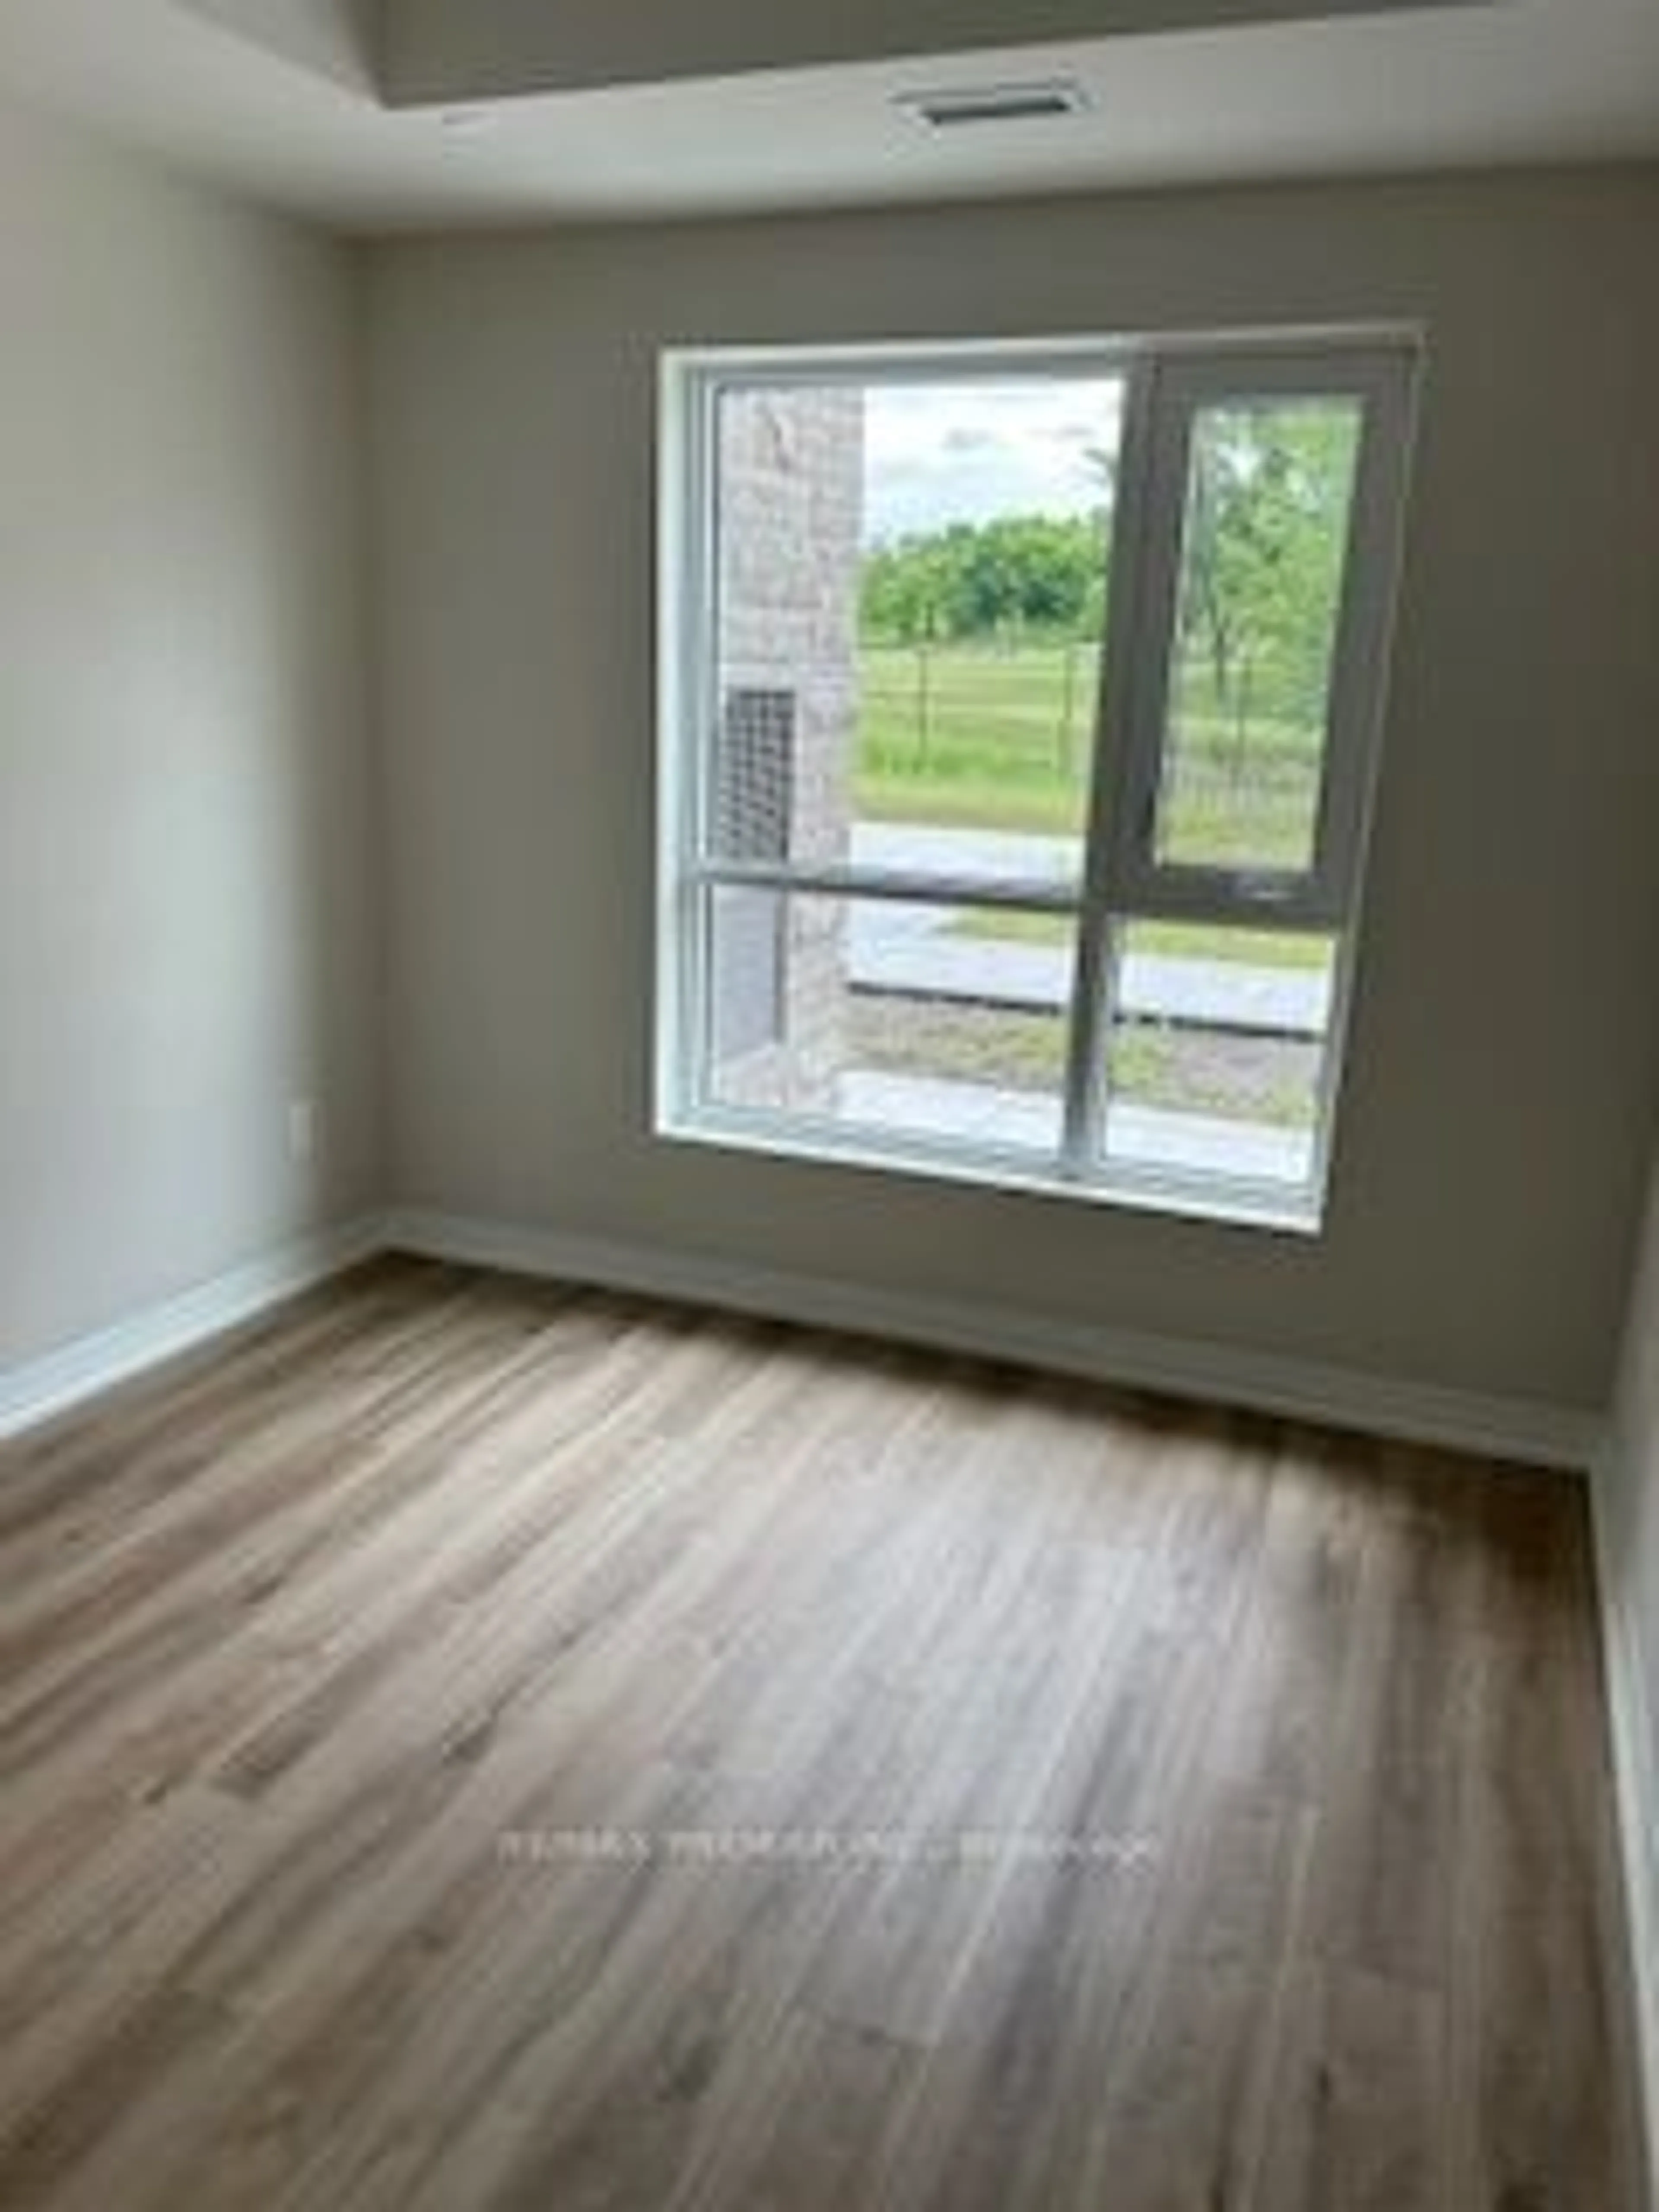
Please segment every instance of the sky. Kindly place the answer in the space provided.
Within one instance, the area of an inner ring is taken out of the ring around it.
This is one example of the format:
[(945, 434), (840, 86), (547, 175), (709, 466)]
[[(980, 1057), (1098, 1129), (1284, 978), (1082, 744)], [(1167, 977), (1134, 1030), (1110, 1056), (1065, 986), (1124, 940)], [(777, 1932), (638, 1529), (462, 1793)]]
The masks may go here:
[(938, 529), (955, 521), (981, 522), (1006, 514), (1083, 514), (1102, 504), (1102, 476), (1087, 459), (1088, 450), (1115, 447), (1122, 388), (1117, 381), (1032, 374), (1018, 380), (960, 381), (931, 385), (873, 384), (866, 392), (866, 535), (872, 544)]

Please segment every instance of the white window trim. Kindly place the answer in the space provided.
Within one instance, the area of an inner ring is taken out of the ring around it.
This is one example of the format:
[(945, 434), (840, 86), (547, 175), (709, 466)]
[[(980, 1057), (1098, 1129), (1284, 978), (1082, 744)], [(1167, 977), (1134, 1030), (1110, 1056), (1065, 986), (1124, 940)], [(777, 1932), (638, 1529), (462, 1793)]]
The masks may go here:
[[(1311, 1235), (1322, 1227), (1346, 1048), (1370, 821), (1381, 750), (1423, 333), (1414, 326), (1372, 325), (1308, 331), (853, 346), (667, 349), (659, 359), (656, 986), (653, 1069), (654, 1133), (677, 1141), (1020, 1190)], [(1126, 397), (1112, 540), (1115, 558), (1101, 667), (1083, 879), (1076, 894), (1054, 884), (892, 874), (865, 867), (727, 862), (704, 852), (708, 744), (720, 704), (713, 623), (720, 517), (713, 435), (722, 388), (971, 380), (1047, 369), (1122, 378)], [(1051, 1160), (984, 1143), (850, 1127), (826, 1116), (718, 1105), (699, 1094), (713, 1030), (708, 963), (713, 889), (722, 886), (1077, 915), (1079, 933), (1060, 1149)], [(1316, 866), (1303, 878), (1160, 866), (1151, 850), (1162, 749), (1170, 596), (1176, 587), (1189, 425), (1204, 404), (1276, 393), (1361, 397), (1367, 410), (1354, 500)], [(1303, 1187), (1127, 1164), (1103, 1155), (1111, 973), (1118, 923), (1146, 919), (1307, 930), (1334, 937), (1336, 947), (1312, 1170)]]

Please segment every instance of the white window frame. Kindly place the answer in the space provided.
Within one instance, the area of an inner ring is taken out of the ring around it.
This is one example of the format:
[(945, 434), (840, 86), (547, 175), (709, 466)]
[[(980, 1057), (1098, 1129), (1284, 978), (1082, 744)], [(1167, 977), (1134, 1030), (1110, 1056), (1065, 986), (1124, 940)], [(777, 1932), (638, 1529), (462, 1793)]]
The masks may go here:
[[(947, 1176), (1314, 1233), (1322, 1223), (1346, 1035), (1369, 829), (1380, 750), (1422, 339), (1417, 330), (1392, 327), (1313, 332), (820, 348), (670, 349), (660, 362), (658, 792), (659, 854), (653, 1127), (661, 1137)], [(720, 527), (715, 434), (724, 390), (979, 380), (1047, 372), (1122, 380), (1124, 401), (1111, 533), (1112, 585), (1103, 648), (1081, 881), (1074, 890), (1055, 884), (720, 859), (708, 843), (709, 768), (720, 710), (716, 594)], [(813, 1115), (715, 1103), (705, 1086), (714, 1036), (709, 953), (714, 895), (723, 887), (1076, 915), (1078, 936), (1060, 1145), (1053, 1158), (943, 1137), (921, 1139)], [(1331, 687), (1325, 772), (1312, 868), (1297, 874), (1176, 866), (1158, 861), (1155, 841), (1192, 425), (1205, 408), (1231, 401), (1352, 397), (1364, 408)], [(1312, 1170), (1301, 1187), (1130, 1164), (1104, 1155), (1113, 975), (1121, 927), (1142, 920), (1310, 932), (1334, 939), (1336, 950)]]

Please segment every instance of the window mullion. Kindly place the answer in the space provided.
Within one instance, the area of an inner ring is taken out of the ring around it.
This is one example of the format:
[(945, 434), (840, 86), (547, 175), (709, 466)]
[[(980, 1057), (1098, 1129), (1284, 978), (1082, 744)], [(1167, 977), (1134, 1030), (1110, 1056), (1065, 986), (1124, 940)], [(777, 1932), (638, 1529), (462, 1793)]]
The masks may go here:
[(1127, 796), (1136, 710), (1135, 689), (1148, 646), (1145, 544), (1152, 490), (1152, 434), (1156, 411), (1157, 362), (1150, 354), (1137, 361), (1127, 374), (1119, 454), (1118, 483), (1110, 533), (1109, 608), (1101, 658), (1084, 887), (1071, 1011), (1061, 1165), (1069, 1176), (1085, 1176), (1099, 1156), (1107, 1103), (1109, 1041), (1115, 966), (1111, 924), (1116, 897), (1117, 815)]
[(1079, 908), (1079, 890), (1073, 881), (993, 877), (949, 877), (793, 861), (751, 862), (711, 858), (693, 861), (686, 871), (689, 879), (705, 886), (857, 900), (874, 900), (941, 907), (969, 906), (996, 910), (1068, 915)]

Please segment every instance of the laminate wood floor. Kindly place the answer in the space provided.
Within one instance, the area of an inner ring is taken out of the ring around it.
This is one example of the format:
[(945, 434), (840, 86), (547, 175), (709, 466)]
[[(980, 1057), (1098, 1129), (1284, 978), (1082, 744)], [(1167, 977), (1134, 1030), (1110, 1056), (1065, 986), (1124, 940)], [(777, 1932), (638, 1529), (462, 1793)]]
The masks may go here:
[(0, 1455), (0, 2204), (69, 2212), (1638, 2212), (1632, 2069), (1585, 1512), (1571, 1482), (1243, 1417), (1207, 1416), (951, 1361), (410, 1262), (385, 1262)]

